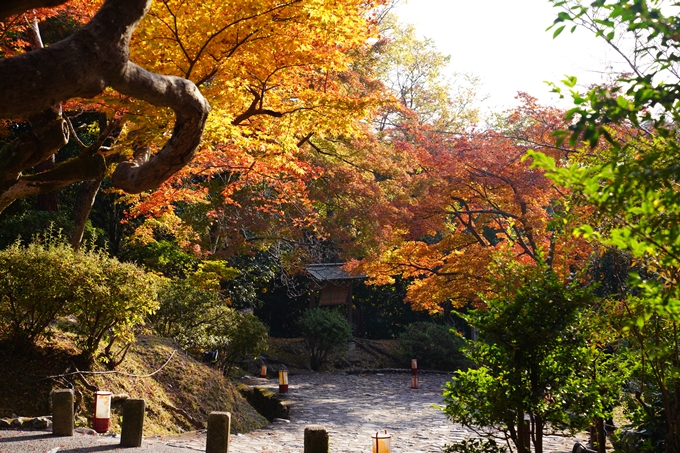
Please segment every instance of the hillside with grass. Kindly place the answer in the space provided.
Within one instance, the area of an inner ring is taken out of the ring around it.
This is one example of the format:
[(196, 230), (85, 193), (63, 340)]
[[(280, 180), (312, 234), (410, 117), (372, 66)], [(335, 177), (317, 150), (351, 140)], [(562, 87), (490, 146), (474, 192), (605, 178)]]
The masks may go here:
[(36, 347), (33, 351), (16, 354), (0, 351), (0, 389), (0, 417), (49, 415), (51, 411), (49, 404), (50, 393), (53, 389), (74, 387), (77, 398), (76, 426), (89, 426), (94, 404), (94, 390), (108, 390), (117, 395), (112, 406), (111, 432), (120, 432), (119, 423), (123, 400), (120, 395), (146, 399), (145, 433), (177, 433), (206, 427), (208, 414), (212, 411), (228, 411), (232, 413), (232, 432), (246, 432), (266, 425), (267, 421), (250, 406), (233, 384), (218, 371), (196, 360), (182, 350), (171, 340), (154, 336), (140, 335), (121, 364), (112, 372), (98, 365), (86, 374), (75, 374), (78, 350), (67, 335), (60, 334)]

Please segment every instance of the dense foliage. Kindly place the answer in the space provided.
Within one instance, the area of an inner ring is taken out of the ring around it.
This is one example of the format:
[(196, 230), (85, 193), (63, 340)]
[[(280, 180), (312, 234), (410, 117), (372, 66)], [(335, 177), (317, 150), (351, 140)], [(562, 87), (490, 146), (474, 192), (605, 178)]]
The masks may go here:
[[(575, 203), (592, 206), (599, 215), (589, 218), (576, 232), (589, 240), (629, 252), (636, 267), (628, 282), (632, 291), (619, 295), (623, 319), (619, 334), (629, 340), (635, 354), (636, 372), (632, 385), (635, 396), (628, 406), (633, 426), (647, 434), (637, 443), (640, 450), (680, 452), (680, 382), (676, 371), (680, 363), (677, 346), (677, 328), (680, 299), (678, 280), (680, 266), (678, 236), (678, 134), (680, 74), (678, 70), (677, 5), (664, 5), (658, 1), (601, 1), (586, 5), (573, 1), (552, 2), (562, 9), (556, 22), (556, 34), (569, 22), (591, 30), (604, 40), (629, 63), (628, 71), (609, 85), (594, 87), (583, 95), (575, 89), (576, 79), (570, 78), (564, 81), (576, 104), (566, 115), (572, 123), (570, 130), (561, 132), (560, 138), (574, 143), (581, 139), (591, 146), (577, 156), (577, 164), (561, 169), (554, 161), (539, 154), (532, 154), (538, 165), (549, 170), (549, 178), (572, 189)], [(591, 152), (596, 145), (599, 152)]]
[(398, 338), (406, 356), (418, 359), (418, 367), (442, 370), (454, 370), (467, 367), (468, 363), (464, 358), (461, 349), (464, 343), (460, 335), (452, 331), (451, 326), (428, 322), (418, 322), (406, 326), (405, 330)]
[(202, 288), (196, 285), (196, 277), (193, 283), (190, 279), (174, 281), (159, 294), (160, 308), (152, 319), (155, 330), (161, 335), (173, 338), (183, 347), (200, 352), (205, 351), (217, 351), (216, 365), (227, 375), (238, 361), (248, 358), (254, 358), (267, 349), (268, 335), (266, 326), (250, 312), (240, 312), (229, 306), (228, 302), (213, 288)]
[(336, 310), (324, 308), (307, 309), (300, 320), (300, 325), (302, 334), (308, 348), (310, 356), (310, 367), (314, 370), (319, 370), (328, 360), (332, 355), (344, 352), (347, 348), (347, 343), (352, 337), (351, 329), (347, 320), (343, 315)]
[[(38, 242), (33, 242), (26, 246), (16, 243), (0, 252), (1, 271), (0, 288), (0, 331), (2, 338), (15, 348), (24, 348), (49, 335), (49, 325), (59, 317), (73, 316), (75, 320), (71, 327), (84, 356), (88, 361), (98, 355), (110, 362), (115, 361), (117, 355), (113, 349), (115, 343), (125, 348), (134, 338), (134, 327), (143, 323), (146, 316), (155, 311), (158, 306), (156, 294), (160, 282), (158, 278), (129, 263), (122, 263), (108, 256), (104, 251), (94, 249), (75, 252), (70, 245), (52, 238)], [(97, 351), (102, 341), (105, 345), (104, 351)]]
[(586, 345), (586, 333), (578, 328), (579, 311), (592, 303), (592, 296), (575, 281), (565, 285), (549, 267), (542, 263), (537, 266), (523, 266), (499, 260), (493, 268), (496, 297), (485, 300), (486, 308), (471, 311), (467, 316), (471, 324), (479, 330), (479, 340), (469, 342), (466, 355), (475, 363), (475, 367), (466, 371), (458, 371), (443, 393), (446, 405), (444, 412), (454, 421), (482, 431), (491, 436), (500, 435), (503, 440), (510, 441), (518, 452), (528, 452), (532, 443), (535, 452), (542, 453), (544, 431), (548, 429), (570, 428), (575, 429), (582, 428), (590, 423), (589, 417), (581, 415), (585, 409), (573, 391), (585, 377), (573, 364), (589, 362), (582, 352)]

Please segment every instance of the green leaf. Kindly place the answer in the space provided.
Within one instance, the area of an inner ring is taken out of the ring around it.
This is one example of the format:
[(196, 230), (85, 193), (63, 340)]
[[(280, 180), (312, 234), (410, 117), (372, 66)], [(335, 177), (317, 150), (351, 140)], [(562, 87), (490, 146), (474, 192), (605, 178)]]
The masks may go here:
[(566, 86), (570, 88), (574, 88), (577, 82), (577, 77), (573, 76), (565, 75), (566, 78), (562, 80), (562, 83)]
[(553, 39), (554, 39), (561, 34), (565, 27), (565, 25), (562, 25), (554, 31), (553, 35)]

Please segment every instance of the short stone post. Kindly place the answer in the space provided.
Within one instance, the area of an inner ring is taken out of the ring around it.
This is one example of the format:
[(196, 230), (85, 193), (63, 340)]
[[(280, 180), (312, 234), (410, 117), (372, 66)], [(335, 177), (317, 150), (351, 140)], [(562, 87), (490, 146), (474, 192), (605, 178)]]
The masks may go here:
[(145, 416), (145, 408), (146, 404), (144, 399), (127, 399), (124, 404), (123, 413), (123, 420), (122, 424), (120, 446), (135, 448), (141, 447), (142, 443), (144, 418)]
[(329, 435), (324, 426), (318, 425), (310, 425), (305, 428), (304, 435), (304, 453), (330, 453), (329, 439)]
[(53, 410), (53, 435), (58, 436), (74, 436), (74, 391), (71, 389), (60, 389), (54, 391), (52, 396)]
[(230, 412), (210, 412), (208, 419), (208, 426), (206, 446), (206, 453), (228, 453), (229, 448), (231, 415)]

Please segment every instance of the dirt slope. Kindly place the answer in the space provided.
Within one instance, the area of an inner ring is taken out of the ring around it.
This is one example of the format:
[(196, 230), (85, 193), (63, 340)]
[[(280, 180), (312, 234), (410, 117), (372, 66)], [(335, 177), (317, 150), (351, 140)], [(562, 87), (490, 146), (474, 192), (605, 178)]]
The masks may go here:
[[(245, 432), (263, 426), (267, 423), (243, 398), (234, 385), (215, 370), (195, 360), (180, 350), (171, 340), (150, 336), (140, 336), (123, 363), (116, 369), (117, 373), (85, 375), (85, 382), (73, 376), (51, 377), (74, 371), (73, 359), (76, 351), (66, 338), (57, 339), (29, 354), (12, 355), (0, 350), (0, 417), (9, 417), (15, 414), (23, 416), (50, 415), (49, 394), (53, 389), (74, 386), (82, 395), (82, 402), (78, 405), (77, 426), (89, 426), (88, 420), (93, 410), (93, 386), (117, 394), (126, 394), (133, 398), (144, 398), (147, 403), (145, 433), (173, 433), (196, 429), (207, 422), (207, 416), (212, 411), (232, 411), (232, 432)], [(111, 432), (119, 432), (118, 420), (122, 410), (122, 401), (113, 405), (112, 424)]]

